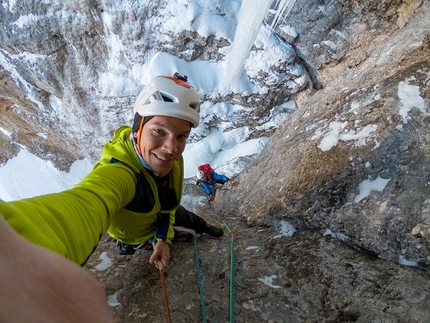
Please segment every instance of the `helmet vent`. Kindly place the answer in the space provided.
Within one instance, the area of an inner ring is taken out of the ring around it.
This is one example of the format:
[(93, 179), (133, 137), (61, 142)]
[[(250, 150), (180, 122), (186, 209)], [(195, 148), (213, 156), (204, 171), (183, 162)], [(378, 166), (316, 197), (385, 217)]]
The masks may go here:
[(167, 96), (162, 94), (163, 95), (161, 95), (164, 102), (174, 102), (172, 98), (171, 100), (171, 98)]
[(198, 107), (199, 109), (199, 103), (193, 103), (195, 104), (191, 103), (190, 102), (189, 107), (193, 109), (193, 110), (197, 110), (199, 113)]
[(170, 102), (174, 102), (174, 100), (166, 95), (161, 93), (160, 91), (156, 91), (151, 95), (149, 97), (149, 102), (146, 102), (146, 104), (150, 104), (151, 102), (158, 101)]

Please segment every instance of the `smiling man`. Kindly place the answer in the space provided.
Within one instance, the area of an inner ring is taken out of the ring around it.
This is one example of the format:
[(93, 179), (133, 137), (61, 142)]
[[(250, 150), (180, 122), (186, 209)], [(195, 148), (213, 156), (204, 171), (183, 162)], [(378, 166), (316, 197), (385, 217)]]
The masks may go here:
[[(8, 299), (9, 311), (0, 314), (0, 321), (20, 322), (28, 317), (43, 317), (46, 322), (57, 322), (60, 316), (62, 322), (78, 322), (80, 307), (85, 304), (89, 307), (82, 315), (92, 314), (93, 321), (87, 317), (86, 322), (108, 322), (112, 319), (98, 285), (73, 263), (83, 266), (97, 246), (102, 236), (107, 232), (118, 245), (120, 254), (131, 255), (141, 247), (155, 245), (149, 261), (162, 271), (168, 267), (170, 255), (170, 244), (176, 241), (189, 242), (194, 237), (191, 233), (174, 229), (174, 225), (194, 230), (198, 234), (205, 233), (215, 237), (223, 236), (222, 229), (207, 224), (203, 219), (180, 205), (184, 181), (184, 162), (182, 156), (191, 129), (199, 124), (199, 102), (197, 94), (186, 78), (176, 73), (174, 77), (166, 76), (155, 77), (141, 92), (135, 103), (133, 127), (123, 126), (116, 130), (112, 139), (103, 147), (101, 158), (86, 177), (72, 188), (61, 192), (8, 202), (0, 201), (0, 214), (8, 223), (1, 219), (0, 224), (1, 241), (0, 256), (0, 283), (14, 277), (30, 279), (32, 284), (24, 284), (25, 279), (15, 279), (13, 284), (2, 284), (0, 290), (0, 300)], [(70, 311), (62, 310), (64, 300), (75, 299), (80, 300), (70, 305)], [(17, 250), (17, 244), (29, 252), (9, 252), (9, 240)], [(88, 287), (84, 288), (64, 288), (64, 278), (70, 276), (69, 287)], [(21, 310), (23, 294), (27, 295), (26, 306)], [(51, 311), (45, 306), (48, 302), (57, 311)], [(37, 267), (32, 264), (39, 259), (42, 265)], [(87, 302), (87, 298), (97, 298), (97, 302)], [(43, 276), (47, 279), (31, 279)], [(72, 261), (61, 258), (58, 254)]]
[[(187, 82), (187, 78), (176, 73), (173, 77), (161, 76), (154, 78), (142, 91), (138, 97), (134, 106), (134, 123), (132, 128), (124, 127), (117, 130), (112, 141), (105, 146), (102, 153), (102, 159), (95, 167), (112, 167), (112, 165), (132, 171), (136, 189), (132, 200), (114, 214), (108, 231), (110, 235), (119, 245), (121, 254), (131, 254), (140, 246), (154, 237), (157, 242), (150, 260), (151, 264), (160, 259), (162, 268), (167, 267), (169, 256), (169, 244), (175, 241), (189, 242), (193, 237), (190, 233), (172, 228), (174, 224), (216, 237), (224, 235), (222, 230), (206, 223), (202, 218), (180, 206), (183, 186), (184, 170), (182, 155), (191, 129), (199, 125), (199, 99), (193, 87)], [(123, 171), (118, 176), (117, 182), (123, 180)]]

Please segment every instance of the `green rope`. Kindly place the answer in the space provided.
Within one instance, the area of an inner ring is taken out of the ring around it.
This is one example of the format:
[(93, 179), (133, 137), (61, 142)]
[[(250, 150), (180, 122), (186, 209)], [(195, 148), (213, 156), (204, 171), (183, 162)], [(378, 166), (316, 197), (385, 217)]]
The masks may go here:
[(223, 222), (223, 223), (229, 232), (231, 237), (231, 246), (230, 265), (230, 323), (234, 323), (234, 233), (228, 226), (224, 220), (216, 214), (210, 210), (207, 210), (211, 213)]
[[(216, 214), (210, 210), (207, 210), (211, 213), (220, 220), (221, 220), (224, 225), (230, 234), (231, 238), (231, 244), (230, 267), (230, 289), (229, 287), (230, 295), (230, 323), (234, 323), (234, 273), (235, 269), (234, 264), (234, 232), (230, 229), (225, 221), (220, 217)], [(197, 270), (201, 297), (202, 304), (203, 318), (204, 322), (206, 323), (206, 313), (205, 308), (203, 291), (201, 275), (200, 266), (198, 255), (197, 240), (194, 232), (194, 239), (196, 259)], [(191, 184), (189, 184), (190, 200), (190, 208), (192, 212), (192, 203)]]
[(195, 249), (196, 261), (197, 271), (199, 283), (199, 287), (200, 291), (202, 308), (203, 322), (207, 322), (206, 318), (205, 301), (203, 290), (202, 280), (201, 275), (199, 258), (198, 253), (197, 242), (196, 235), (194, 232), (194, 241)]
[(228, 226), (226, 222), (225, 222), (223, 218), (220, 217), (216, 214), (210, 210), (207, 210), (211, 213), (219, 219), (220, 219), (225, 226), (231, 235), (232, 231)]
[(231, 234), (231, 255), (230, 260), (231, 264), (230, 269), (230, 323), (234, 323), (234, 234)]
[[(206, 318), (205, 301), (204, 297), (202, 281), (201, 274), (199, 257), (198, 253), (197, 240), (195, 232), (194, 233), (194, 242), (195, 250), (196, 262), (198, 279), (201, 298), (202, 308), (203, 322), (205, 323), (207, 322)], [(193, 212), (192, 203), (192, 197), (191, 184), (189, 184), (190, 200), (190, 208), (191, 212)]]

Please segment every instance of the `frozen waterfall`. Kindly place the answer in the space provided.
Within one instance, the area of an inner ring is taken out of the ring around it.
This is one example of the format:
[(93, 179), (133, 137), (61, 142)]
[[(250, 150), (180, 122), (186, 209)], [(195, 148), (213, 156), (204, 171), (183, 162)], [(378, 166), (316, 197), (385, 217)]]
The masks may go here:
[[(273, 1), (274, 0), (243, 0), (238, 17), (238, 23), (232, 48), (226, 59), (226, 79), (223, 86), (223, 93), (226, 94), (232, 91), (233, 87), (243, 70), (244, 61), (245, 61), (260, 29), (264, 18), (267, 13)], [(277, 0), (275, 5), (276, 11), (271, 27), (273, 30), (279, 22), (281, 18), (289, 14), (296, 0)]]

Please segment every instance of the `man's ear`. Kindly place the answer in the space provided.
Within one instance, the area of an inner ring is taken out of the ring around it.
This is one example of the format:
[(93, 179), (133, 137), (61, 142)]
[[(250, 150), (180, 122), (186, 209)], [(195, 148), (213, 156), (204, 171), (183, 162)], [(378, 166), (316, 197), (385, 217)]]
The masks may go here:
[(136, 139), (138, 136), (138, 132), (134, 132), (133, 135), (134, 138)]

